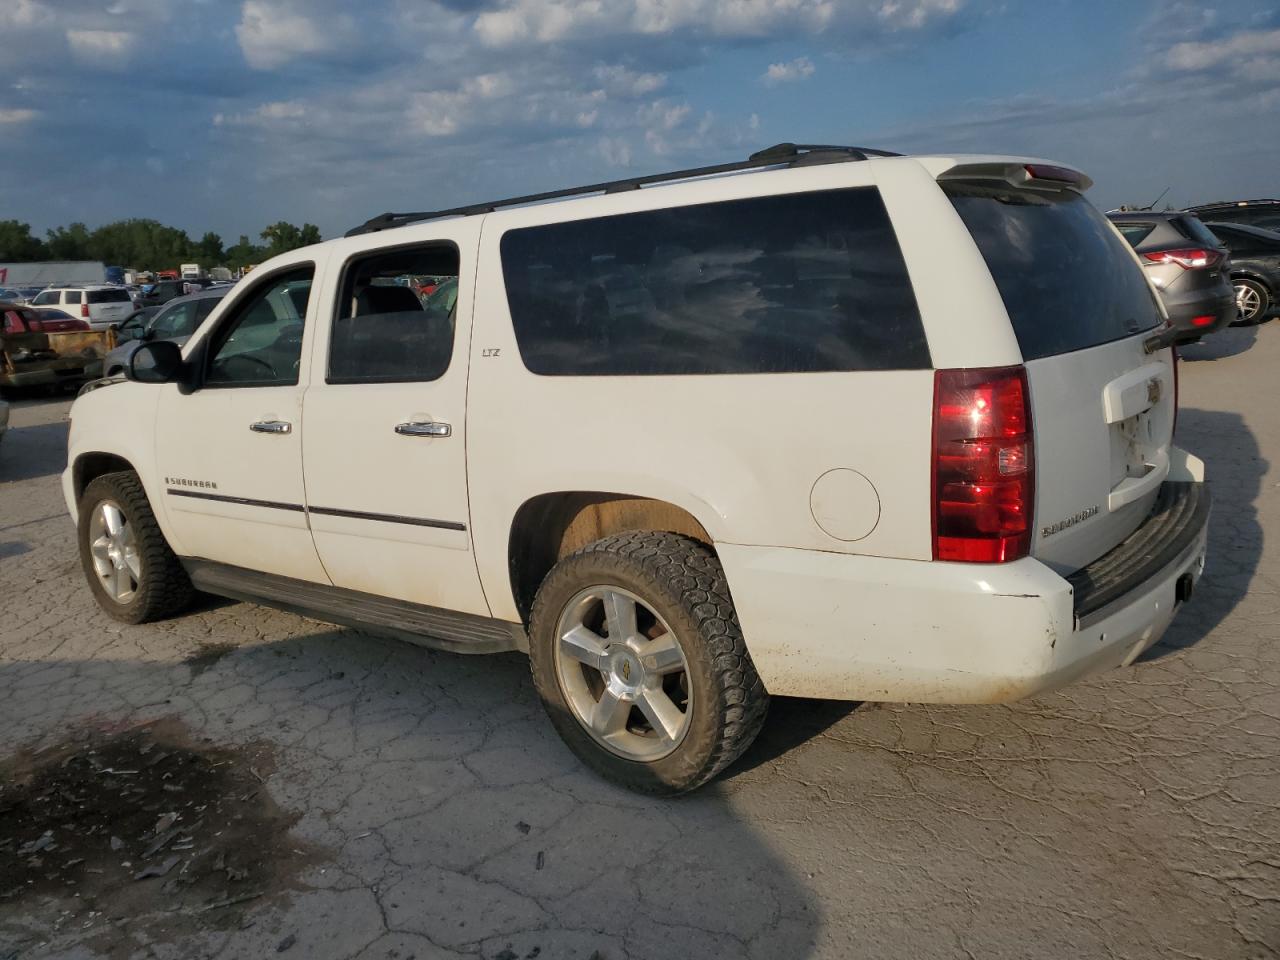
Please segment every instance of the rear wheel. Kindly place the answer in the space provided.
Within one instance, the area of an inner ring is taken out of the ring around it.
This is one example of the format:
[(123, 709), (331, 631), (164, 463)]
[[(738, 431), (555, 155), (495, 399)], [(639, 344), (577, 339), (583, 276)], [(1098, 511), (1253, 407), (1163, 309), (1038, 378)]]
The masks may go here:
[(78, 534), (81, 563), (91, 590), (103, 610), (117, 620), (137, 625), (178, 612), (188, 604), (194, 592), (188, 576), (162, 534), (138, 476), (131, 471), (106, 474), (91, 481), (80, 500)]
[(1266, 286), (1255, 280), (1242, 277), (1233, 279), (1233, 284), (1240, 321), (1244, 323), (1256, 323), (1264, 318), (1271, 304), (1271, 296)]
[(718, 559), (707, 546), (673, 533), (629, 533), (599, 540), (558, 563), (540, 587), (531, 618), (531, 665), (534, 681), (554, 726), (572, 750), (590, 767), (612, 781), (645, 793), (677, 794), (703, 785), (737, 758), (757, 736), (767, 711), (768, 697), (747, 652)]

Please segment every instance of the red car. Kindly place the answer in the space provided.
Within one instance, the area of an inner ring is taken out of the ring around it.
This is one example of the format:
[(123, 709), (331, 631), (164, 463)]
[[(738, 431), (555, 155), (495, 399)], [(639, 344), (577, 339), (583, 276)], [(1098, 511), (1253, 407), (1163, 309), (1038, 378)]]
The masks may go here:
[(28, 306), (5, 302), (0, 302), (0, 314), (3, 318), (3, 325), (0, 329), (5, 333), (12, 334), (42, 332), (46, 333), (69, 332), (82, 332), (91, 330), (90, 324), (86, 321), (75, 318), (61, 310), (50, 308), (36, 310)]

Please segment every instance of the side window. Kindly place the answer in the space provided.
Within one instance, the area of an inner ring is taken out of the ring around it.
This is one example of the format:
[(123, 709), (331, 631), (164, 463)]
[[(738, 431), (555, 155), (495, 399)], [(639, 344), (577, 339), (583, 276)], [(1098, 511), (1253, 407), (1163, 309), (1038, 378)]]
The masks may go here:
[(400, 247), (354, 258), (346, 267), (335, 312), (329, 348), (327, 383), (425, 382), (438, 379), (447, 371), (453, 351), (459, 260), (458, 248), (446, 242), (408, 247)]
[(306, 312), (315, 266), (308, 265), (274, 275), (249, 293), (211, 339), (205, 386), (263, 386), (297, 384)]
[(43, 291), (37, 295), (33, 301), (33, 305), (49, 305), (59, 303), (59, 293), (55, 291)]
[(1132, 246), (1136, 247), (1152, 233), (1155, 227), (1154, 223), (1144, 223), (1123, 222), (1116, 224), (1119, 231)]
[(195, 302), (196, 306), (193, 325), (190, 332), (194, 332), (195, 327), (199, 325), (213, 310), (220, 302), (222, 298), (214, 297), (205, 297)]
[(539, 375), (671, 375), (797, 373), (928, 368), (930, 357), (914, 293), (892, 225), (877, 188), (867, 187), (725, 201), (509, 230), (500, 242), (506, 291), (519, 351), (528, 370)]
[(157, 315), (150, 328), (151, 339), (167, 339), (189, 335), (194, 329), (195, 302), (188, 302), (169, 306)]
[(79, 305), (82, 301), (82, 292), (78, 290), (72, 291), (65, 291), (63, 303), (74, 305)]

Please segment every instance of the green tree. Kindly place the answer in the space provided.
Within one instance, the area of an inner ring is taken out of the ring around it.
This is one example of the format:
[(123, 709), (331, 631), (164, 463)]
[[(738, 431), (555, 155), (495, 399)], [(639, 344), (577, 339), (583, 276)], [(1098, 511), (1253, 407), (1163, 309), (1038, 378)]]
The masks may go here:
[(55, 260), (85, 260), (91, 258), (89, 248), (90, 234), (84, 223), (75, 222), (66, 227), (58, 227), (47, 231), (47, 245), (50, 257)]
[(88, 248), (90, 256), (106, 263), (152, 270), (175, 268), (182, 262), (190, 259), (194, 252), (193, 245), (185, 232), (149, 219), (128, 219), (103, 225), (91, 233)]
[(251, 243), (247, 235), (240, 235), (238, 242), (225, 250), (225, 264), (232, 269), (237, 270), (249, 264), (255, 264), (263, 259), (263, 252), (261, 248)]
[(223, 246), (223, 241), (217, 233), (207, 231), (196, 246), (196, 253), (201, 263), (206, 266), (215, 266), (223, 263), (226, 255)]
[(260, 236), (266, 243), (264, 257), (273, 256), (308, 245), (320, 242), (321, 238), (317, 225), (306, 223), (300, 228), (283, 220), (265, 227)]
[(14, 220), (0, 220), (0, 261), (17, 262), (28, 262), (41, 260), (48, 256), (48, 251), (44, 242), (31, 234), (30, 224)]

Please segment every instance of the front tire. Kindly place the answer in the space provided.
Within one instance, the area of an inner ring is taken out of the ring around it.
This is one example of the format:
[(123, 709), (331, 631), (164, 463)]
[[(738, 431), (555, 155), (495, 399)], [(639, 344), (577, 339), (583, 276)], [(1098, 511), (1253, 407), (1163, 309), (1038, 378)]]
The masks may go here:
[(195, 593), (186, 572), (164, 538), (137, 473), (130, 471), (105, 474), (90, 482), (79, 502), (78, 542), (82, 565), (89, 587), (102, 609), (115, 620), (138, 625), (171, 615), (186, 607)]
[(531, 617), (530, 656), (534, 684), (557, 731), (582, 762), (609, 780), (639, 792), (670, 796), (696, 789), (722, 771), (754, 741), (767, 714), (768, 696), (748, 654), (720, 563), (708, 546), (672, 533), (634, 532), (597, 540), (556, 565), (538, 590)]
[(1261, 322), (1266, 315), (1271, 305), (1271, 294), (1266, 286), (1255, 280), (1239, 276), (1232, 281), (1235, 294), (1240, 324), (1252, 324)]

